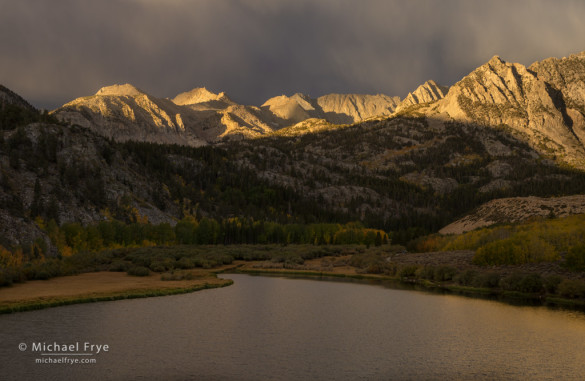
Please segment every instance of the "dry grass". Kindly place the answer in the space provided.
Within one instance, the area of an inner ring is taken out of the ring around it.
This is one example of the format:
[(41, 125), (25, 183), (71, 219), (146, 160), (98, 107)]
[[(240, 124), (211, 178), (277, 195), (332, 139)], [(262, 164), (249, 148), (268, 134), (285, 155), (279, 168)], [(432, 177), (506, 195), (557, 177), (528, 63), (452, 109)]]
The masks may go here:
[(231, 284), (230, 280), (216, 278), (215, 272), (225, 270), (232, 266), (226, 266), (212, 270), (191, 270), (195, 279), (172, 281), (163, 281), (160, 274), (155, 273), (145, 277), (136, 277), (117, 272), (98, 272), (55, 278), (47, 280), (31, 281), (0, 289), (0, 312), (9, 312), (84, 302), (164, 295), (189, 292), (207, 288), (221, 287)]

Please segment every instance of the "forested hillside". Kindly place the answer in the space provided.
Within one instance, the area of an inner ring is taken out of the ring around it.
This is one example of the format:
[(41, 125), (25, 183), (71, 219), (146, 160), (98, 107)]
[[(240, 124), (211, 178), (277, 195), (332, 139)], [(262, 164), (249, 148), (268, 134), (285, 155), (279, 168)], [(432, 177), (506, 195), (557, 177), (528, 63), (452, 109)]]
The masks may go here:
[(88, 225), (105, 220), (116, 220), (125, 223), (167, 223), (171, 226), (183, 218), (214, 220), (220, 226), (229, 220), (238, 220), (244, 226), (260, 221), (280, 224), (359, 223), (365, 227), (388, 231), (394, 242), (403, 243), (414, 237), (435, 231), (486, 201), (501, 197), (533, 195), (544, 196), (575, 194), (585, 188), (585, 176), (582, 172), (560, 167), (502, 129), (411, 117), (400, 117), (367, 122), (333, 130), (293, 137), (273, 136), (196, 148), (184, 146), (134, 142), (119, 143), (103, 138), (84, 128), (54, 123), (47, 115), (24, 113), (4, 125), (0, 135), (0, 191), (1, 245), (9, 248), (44, 241), (48, 251), (57, 253), (43, 228), (52, 220), (57, 226), (73, 222)]

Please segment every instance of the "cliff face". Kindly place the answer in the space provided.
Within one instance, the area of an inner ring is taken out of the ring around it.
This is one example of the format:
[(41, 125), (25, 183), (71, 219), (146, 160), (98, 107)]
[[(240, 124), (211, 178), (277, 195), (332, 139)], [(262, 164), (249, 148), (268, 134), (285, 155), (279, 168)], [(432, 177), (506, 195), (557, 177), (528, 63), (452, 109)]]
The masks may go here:
[(295, 94), (289, 97), (284, 95), (269, 99), (260, 107), (239, 105), (222, 92), (216, 94), (204, 88), (198, 88), (179, 94), (171, 100), (154, 97), (131, 85), (126, 84), (106, 87), (99, 90), (95, 95), (76, 99), (53, 111), (54, 115), (61, 120), (89, 128), (102, 135), (120, 141), (133, 140), (199, 146), (220, 140), (231, 139), (251, 138), (269, 134), (279, 129), (316, 118), (335, 124), (350, 124), (375, 116), (388, 116), (393, 112), (400, 101), (399, 97), (389, 97), (385, 95), (331, 94), (314, 99), (304, 94)]
[(388, 116), (392, 114), (400, 102), (400, 98), (379, 94), (375, 95), (357, 94), (328, 94), (315, 99), (303, 94), (297, 93), (290, 97), (283, 95), (269, 99), (261, 107), (272, 113), (279, 119), (278, 124), (282, 127), (287, 127), (313, 118), (322, 119), (329, 123), (336, 124), (349, 124), (356, 123), (369, 118), (379, 116)]
[(444, 86), (438, 85), (434, 80), (430, 80), (421, 85), (413, 92), (409, 93), (405, 99), (400, 103), (396, 111), (399, 112), (404, 109), (418, 104), (429, 103), (437, 101), (445, 97), (449, 90), (449, 88)]
[(317, 98), (317, 103), (324, 114), (324, 119), (333, 124), (347, 124), (356, 123), (369, 118), (379, 116), (388, 116), (392, 114), (400, 102), (400, 97), (392, 97), (382, 94), (373, 95), (355, 94), (329, 94)]
[[(585, 149), (583, 145), (585, 134), (585, 126), (582, 109), (583, 105), (583, 88), (584, 84), (583, 55), (571, 57), (572, 63), (559, 63), (564, 60), (552, 60), (534, 64), (529, 70), (521, 64), (507, 63), (496, 56), (454, 85), (449, 91), (445, 98), (426, 110), (428, 116), (438, 113), (458, 121), (481, 124), (499, 128), (508, 128), (541, 152), (579, 168), (585, 168)], [(570, 79), (568, 83), (560, 79), (566, 77)]]
[(179, 106), (169, 100), (156, 98), (130, 85), (126, 84), (106, 87), (101, 89), (93, 96), (79, 98), (66, 104), (53, 112), (57, 118), (92, 130), (104, 136), (120, 141), (132, 140), (156, 142), (173, 144), (184, 144), (196, 146), (205, 144), (205, 130), (217, 123), (217, 119), (214, 114), (208, 115), (200, 114), (186, 107)]
[(304, 94), (297, 93), (290, 97), (283, 95), (268, 99), (261, 107), (263, 109), (274, 115), (277, 118), (279, 126), (283, 127), (295, 124), (311, 118), (321, 118), (324, 116), (322, 111), (316, 103), (315, 100)]

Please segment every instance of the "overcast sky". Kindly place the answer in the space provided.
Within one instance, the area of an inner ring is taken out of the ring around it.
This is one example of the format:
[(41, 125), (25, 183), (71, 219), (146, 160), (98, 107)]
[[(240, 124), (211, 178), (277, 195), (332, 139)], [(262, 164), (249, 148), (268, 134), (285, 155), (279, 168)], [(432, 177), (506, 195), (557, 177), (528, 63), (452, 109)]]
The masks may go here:
[(509, 0), (241, 0), (0, 0), (0, 83), (18, 93), (38, 107), (53, 108), (77, 97), (93, 94), (101, 87), (117, 83), (131, 83), (154, 96), (170, 97), (192, 88), (204, 86), (215, 92), (224, 91), (239, 103), (259, 105), (272, 96), (302, 92), (315, 97), (332, 92), (349, 93), (382, 93), (403, 97), (426, 80), (433, 79), (444, 85), (451, 85), (496, 54), (506, 60), (527, 65), (550, 56), (562, 57), (585, 50), (585, 1)]

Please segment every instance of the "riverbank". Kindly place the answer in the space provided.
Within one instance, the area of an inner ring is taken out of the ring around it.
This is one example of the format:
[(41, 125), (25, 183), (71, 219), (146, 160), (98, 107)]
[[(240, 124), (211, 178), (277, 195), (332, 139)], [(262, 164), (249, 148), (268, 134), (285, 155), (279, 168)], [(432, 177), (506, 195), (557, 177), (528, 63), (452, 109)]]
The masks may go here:
[(585, 299), (577, 297), (565, 297), (556, 293), (568, 291), (561, 288), (566, 284), (570, 291), (578, 292), (572, 289), (583, 280), (584, 273), (567, 270), (557, 262), (508, 266), (497, 266), (485, 267), (472, 265), (473, 251), (456, 251), (452, 252), (420, 253), (394, 253), (387, 258), (388, 269), (375, 268), (379, 274), (369, 273), (367, 269), (350, 266), (352, 255), (320, 258), (308, 260), (302, 265), (289, 265), (267, 261), (246, 262), (238, 264), (236, 272), (257, 275), (272, 275), (335, 278), (346, 278), (368, 280), (389, 281), (398, 287), (409, 285), (418, 290), (492, 299), (514, 304), (518, 303), (581, 310), (585, 310)]
[(232, 266), (223, 266), (223, 267), (211, 270), (191, 270), (192, 279), (165, 281), (161, 279), (161, 274), (156, 273), (142, 277), (130, 276), (125, 273), (102, 271), (28, 282), (6, 287), (0, 289), (0, 314), (47, 308), (65, 305), (103, 301), (160, 296), (193, 292), (206, 289), (229, 286), (234, 282), (230, 280), (217, 278), (216, 272), (226, 270)]
[[(239, 272), (248, 274), (345, 278), (390, 281), (397, 287), (450, 293), (516, 302), (524, 300), (530, 303), (572, 308), (581, 310), (585, 308), (585, 273), (568, 270), (561, 261), (511, 266), (481, 266), (473, 265), (473, 251), (459, 251), (424, 253), (406, 253), (402, 247), (386, 245), (381, 247), (295, 245), (286, 246), (241, 245), (237, 246), (191, 246), (139, 248), (97, 253), (93, 271), (75, 275), (15, 284), (11, 287), (0, 288), (0, 314), (78, 303), (158, 296), (191, 292), (207, 288), (221, 287), (231, 284), (230, 280), (218, 279), (216, 274), (223, 272)], [(138, 271), (151, 275), (145, 276), (128, 276)], [(127, 273), (118, 271), (126, 268)]]

